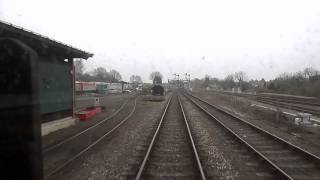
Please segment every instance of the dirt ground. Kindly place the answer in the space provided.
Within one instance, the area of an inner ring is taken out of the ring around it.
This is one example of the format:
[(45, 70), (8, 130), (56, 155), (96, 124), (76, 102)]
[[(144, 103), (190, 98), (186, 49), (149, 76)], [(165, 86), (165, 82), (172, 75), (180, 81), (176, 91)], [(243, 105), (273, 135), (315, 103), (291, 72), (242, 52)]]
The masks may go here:
[(195, 95), (209, 101), (210, 103), (218, 105), (244, 119), (286, 140), (296, 145), (305, 149), (318, 156), (320, 156), (320, 135), (319, 126), (317, 131), (313, 130), (316, 128), (309, 129), (311, 128), (299, 127), (293, 124), (293, 117), (282, 115), (279, 121), (276, 121), (276, 114), (274, 111), (270, 111), (253, 106), (251, 106), (251, 101), (248, 100), (242, 97), (238, 97), (220, 94), (212, 92), (193, 92), (194, 96)]
[(69, 180), (78, 179), (98, 179), (96, 180), (105, 179), (116, 179), (123, 178), (123, 172), (127, 170), (132, 164), (132, 160), (135, 152), (139, 141), (144, 138), (144, 136), (150, 132), (161, 114), (162, 108), (166, 101), (158, 102), (144, 101), (138, 98), (136, 110), (132, 117), (110, 136), (104, 139), (81, 157), (68, 166), (60, 172), (51, 177), (50, 179), (65, 179)]

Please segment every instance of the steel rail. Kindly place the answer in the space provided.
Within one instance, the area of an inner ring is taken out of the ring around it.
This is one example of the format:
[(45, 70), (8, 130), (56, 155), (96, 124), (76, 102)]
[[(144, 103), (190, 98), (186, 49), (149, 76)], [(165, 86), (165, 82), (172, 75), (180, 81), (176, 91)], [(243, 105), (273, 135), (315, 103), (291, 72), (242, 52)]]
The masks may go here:
[(252, 97), (257, 98), (265, 99), (267, 100), (279, 102), (291, 103), (304, 105), (315, 106), (320, 106), (320, 104), (315, 102), (310, 102), (310, 100), (306, 100), (304, 101), (300, 100), (286, 99), (282, 97), (272, 97), (260, 95), (255, 95)]
[(320, 106), (319, 99), (307, 99), (295, 97), (287, 96), (283, 96), (279, 95), (275, 96), (270, 96), (262, 94), (256, 94), (240, 93), (224, 92), (220, 92), (214, 91), (217, 93), (226, 94), (236, 96), (254, 98), (262, 98), (271, 100), (279, 102), (284, 102), (298, 104), (313, 106)]
[(314, 115), (319, 115), (320, 113), (320, 112), (314, 109), (306, 107), (303, 107), (296, 104), (290, 104), (283, 102), (279, 101), (275, 101), (271, 100), (257, 98), (256, 100), (255, 98), (255, 101), (271, 105), (281, 107), (287, 109), (295, 110), (298, 111), (310, 113)]
[(123, 103), (122, 104), (118, 110), (113, 113), (109, 116), (95, 124), (75, 134), (49, 147), (44, 149), (43, 152), (44, 153), (48, 152), (59, 147), (68, 142), (83, 134), (88, 131), (102, 124), (108, 120), (109, 120), (118, 114), (125, 106), (130, 100), (131, 99), (127, 100)]
[(293, 178), (291, 177), (286, 173), (279, 167), (271, 161), (261, 153), (252, 146), (241, 137), (238, 134), (228, 127), (217, 118), (192, 99), (186, 95), (184, 96), (189, 100), (207, 115), (213, 119), (217, 122), (224, 128), (234, 136), (241, 142), (245, 144), (249, 149), (257, 155), (264, 161), (270, 165), (271, 165), (272, 168), (274, 168), (279, 176), (284, 179), (288, 179), (293, 180)]
[(225, 114), (232, 117), (254, 129), (270, 137), (284, 145), (288, 147), (288, 149), (294, 150), (296, 152), (303, 155), (303, 157), (304, 157), (312, 161), (318, 166), (320, 165), (320, 157), (317, 156), (308, 151), (301, 148), (279, 137), (247, 121), (225, 110), (218, 106), (211, 104), (208, 102), (200, 98), (189, 93), (188, 94), (188, 95), (194, 98), (199, 100), (199, 101), (204, 103), (211, 107), (216, 109)]
[[(150, 143), (147, 151), (145, 156), (144, 157), (143, 161), (135, 178), (135, 180), (137, 180), (141, 179), (143, 172), (145, 169), (147, 162), (149, 158), (154, 145), (159, 133), (161, 127), (163, 123), (165, 117), (167, 113), (167, 110), (171, 102), (173, 95), (172, 95), (169, 100), (163, 113), (160, 121), (154, 134), (152, 139)], [(190, 142), (191, 142), (192, 147), (194, 156), (195, 156), (197, 163), (198, 169), (200, 173), (201, 177), (202, 180), (206, 180), (206, 177), (202, 167), (198, 153), (189, 127), (183, 108), (182, 104), (181, 103), (179, 95), (178, 98), (180, 106), (180, 109), (182, 112), (187, 130)]]
[(144, 170), (146, 166), (146, 164), (148, 160), (151, 153), (151, 151), (155, 142), (155, 140), (157, 137), (161, 126), (165, 116), (166, 116), (168, 108), (171, 102), (173, 95), (171, 95), (161, 117), (160, 121), (154, 134), (150, 143), (147, 151), (145, 155), (141, 165), (140, 166), (139, 170), (135, 178), (135, 180), (139, 180), (141, 177)]
[[(308, 100), (304, 101), (288, 99), (286, 99), (283, 97), (271, 97), (263, 95), (245, 94), (243, 94), (239, 93), (239, 94), (223, 92), (218, 92), (218, 93), (230, 95), (232, 96), (243, 97), (259, 102), (267, 104), (284, 108), (298, 111), (310, 113), (316, 115), (320, 115), (319, 111), (313, 108), (319, 108), (320, 104), (319, 103), (309, 102)], [(303, 105), (310, 106), (308, 107), (304, 107)]]
[(103, 135), (88, 146), (74, 156), (58, 167), (56, 168), (45, 176), (44, 179), (46, 179), (55, 174), (61, 170), (69, 164), (78, 158), (90, 149), (97, 144), (106, 137), (116, 130), (125, 122), (132, 116), (135, 111), (137, 102), (137, 98), (135, 98), (134, 105), (133, 109), (132, 110), (128, 116), (127, 116), (118, 124), (109, 131), (107, 132)]
[(190, 139), (193, 150), (193, 152), (197, 162), (197, 165), (199, 169), (201, 177), (202, 180), (206, 180), (206, 178), (201, 161), (200, 160), (197, 149), (195, 145), (194, 140), (192, 136), (192, 135), (189, 124), (187, 120), (183, 106), (181, 102), (181, 99), (179, 94), (178, 98), (180, 106), (183, 116), (184, 120), (188, 133), (189, 139)]
[(203, 100), (198, 97), (191, 94), (188, 94), (191, 96), (208, 105), (213, 108), (218, 109), (219, 111), (224, 113), (246, 124), (253, 128), (258, 130), (279, 141), (290, 147), (292, 147), (299, 152), (300, 152), (312, 159), (316, 160), (316, 163), (320, 165), (320, 157), (317, 156), (308, 151), (301, 148), (279, 137), (257, 126), (233, 114), (215, 105), (211, 104), (208, 102)]

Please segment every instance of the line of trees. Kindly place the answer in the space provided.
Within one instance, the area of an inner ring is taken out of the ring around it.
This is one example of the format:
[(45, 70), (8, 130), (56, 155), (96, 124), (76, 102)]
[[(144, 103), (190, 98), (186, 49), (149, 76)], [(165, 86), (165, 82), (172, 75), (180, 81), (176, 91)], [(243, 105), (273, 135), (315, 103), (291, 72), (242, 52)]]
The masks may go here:
[(208, 75), (201, 79), (195, 79), (192, 81), (193, 87), (204, 88), (210, 88), (224, 90), (230, 90), (233, 88), (239, 88), (243, 91), (250, 91), (269, 92), (290, 94), (297, 95), (309, 96), (313, 96), (320, 97), (320, 71), (312, 67), (308, 67), (301, 71), (293, 73), (284, 73), (280, 75), (276, 78), (272, 80), (267, 81), (262, 78), (261, 80), (249, 80), (245, 72), (241, 71), (231, 74), (222, 79), (215, 78)]
[(239, 87), (244, 91), (250, 88), (250, 85), (247, 80), (248, 80), (248, 78), (245, 72), (241, 71), (235, 73), (227, 75), (224, 79), (215, 78), (215, 77), (212, 78), (208, 75), (204, 75), (206, 76), (202, 79), (197, 79), (193, 81), (194, 86), (199, 87), (206, 88), (210, 88), (222, 89), (226, 90), (234, 88)]
[[(75, 71), (75, 77), (76, 81), (88, 81), (88, 82), (92, 81), (105, 82), (109, 82), (113, 83), (115, 82), (119, 82), (123, 79), (122, 78), (121, 74), (116, 70), (112, 69), (108, 72), (105, 67), (100, 67), (96, 68), (89, 72), (85, 72), (85, 69), (82, 60), (76, 60), (74, 61)], [(131, 75), (129, 80), (131, 84), (132, 84), (137, 87), (139, 84), (143, 83), (141, 76), (137, 75)], [(163, 77), (161, 73), (157, 71), (155, 71), (150, 74), (150, 80), (154, 80), (155, 77), (160, 77), (162, 80), (162, 76)]]
[(95, 68), (95, 69), (89, 72), (84, 72), (84, 66), (81, 60), (76, 60), (74, 61), (75, 71), (75, 77), (76, 81), (90, 81), (109, 82), (113, 83), (118, 82), (122, 81), (122, 77), (120, 73), (116, 70), (112, 69), (109, 71), (106, 70), (106, 68), (102, 67)]
[(317, 69), (310, 67), (309, 68), (305, 68), (303, 71), (299, 71), (294, 73), (284, 73), (279, 76), (273, 80), (267, 82), (266, 90), (270, 92), (275, 92), (291, 94), (300, 95), (311, 96), (315, 96), (320, 97), (320, 73)]
[[(130, 78), (130, 83), (133, 84), (133, 87), (137, 87), (139, 84), (143, 83), (141, 76), (137, 75), (131, 75)], [(155, 78), (158, 78), (162, 79), (163, 77), (161, 73), (157, 71), (155, 71), (151, 73), (149, 77), (150, 80), (154, 81)]]

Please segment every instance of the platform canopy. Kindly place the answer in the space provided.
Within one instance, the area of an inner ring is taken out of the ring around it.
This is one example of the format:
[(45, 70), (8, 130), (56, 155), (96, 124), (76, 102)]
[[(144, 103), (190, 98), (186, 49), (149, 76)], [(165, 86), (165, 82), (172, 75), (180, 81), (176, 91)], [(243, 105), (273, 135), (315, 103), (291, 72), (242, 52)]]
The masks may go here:
[(93, 54), (73, 47), (41, 35), (22, 28), (6, 22), (2, 21), (0, 21), (0, 38), (3, 37), (9, 37), (21, 39), (30, 46), (37, 50), (37, 52), (43, 55), (47, 55), (52, 53), (53, 52), (64, 58), (69, 59), (76, 58), (87, 59), (93, 56)]

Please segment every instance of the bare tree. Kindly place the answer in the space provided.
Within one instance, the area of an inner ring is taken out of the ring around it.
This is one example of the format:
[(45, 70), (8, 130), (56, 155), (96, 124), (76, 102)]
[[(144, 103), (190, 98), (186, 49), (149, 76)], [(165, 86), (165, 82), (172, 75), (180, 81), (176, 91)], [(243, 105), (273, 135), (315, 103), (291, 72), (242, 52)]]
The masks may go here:
[(232, 74), (228, 75), (223, 79), (221, 86), (225, 89), (232, 88), (235, 86), (234, 75)]
[(227, 75), (224, 79), (226, 81), (234, 81), (234, 75), (230, 74), (231, 75)]
[(157, 71), (155, 71), (151, 73), (149, 78), (151, 78), (149, 79), (153, 81), (155, 77), (160, 77), (162, 80), (163, 77), (161, 73)]
[(130, 78), (130, 83), (137, 84), (143, 83), (142, 82), (142, 78), (138, 75), (132, 75)]
[(318, 70), (317, 70), (312, 67), (307, 67), (309, 68), (305, 68), (303, 71), (303, 74), (305, 78), (309, 78), (316, 75), (320, 74)]
[(242, 71), (239, 71), (234, 74), (234, 79), (238, 81), (239, 82), (241, 82), (245, 80), (246, 78), (246, 73)]
[(138, 75), (132, 75), (130, 78), (130, 83), (131, 83), (133, 88), (137, 88), (139, 84), (143, 83), (142, 82), (142, 80), (140, 76)]
[(209, 75), (205, 75), (205, 76), (204, 80), (203, 85), (205, 88), (209, 86), (210, 80), (210, 76)]
[(111, 82), (118, 82), (122, 80), (122, 78), (121, 74), (117, 71), (113, 69), (112, 70), (111, 69), (109, 73), (111, 77)]
[(246, 73), (242, 71), (239, 71), (234, 74), (234, 79), (238, 81), (239, 86), (242, 90), (243, 86), (242, 88), (243, 82), (246, 78)]
[(81, 81), (89, 82), (92, 81), (97, 81), (95, 76), (92, 75), (88, 73), (84, 73), (81, 77)]
[(80, 81), (82, 76), (84, 73), (84, 67), (83, 63), (81, 59), (77, 60), (75, 60), (74, 63), (75, 75), (75, 79), (76, 81)]
[(92, 72), (93, 76), (96, 76), (93, 78), (97, 81), (107, 82), (108, 81), (111, 79), (109, 74), (106, 69), (102, 67), (99, 67), (95, 69)]
[(198, 88), (202, 87), (203, 83), (203, 81), (197, 78), (193, 79), (192, 78), (191, 83), (192, 87), (197, 88)]

